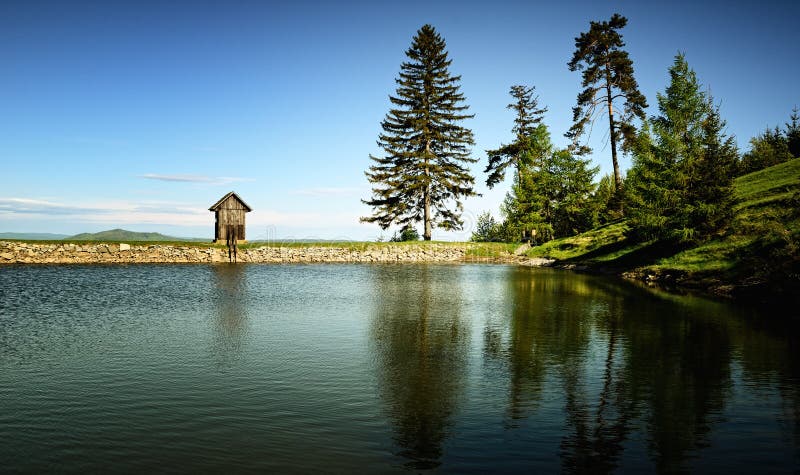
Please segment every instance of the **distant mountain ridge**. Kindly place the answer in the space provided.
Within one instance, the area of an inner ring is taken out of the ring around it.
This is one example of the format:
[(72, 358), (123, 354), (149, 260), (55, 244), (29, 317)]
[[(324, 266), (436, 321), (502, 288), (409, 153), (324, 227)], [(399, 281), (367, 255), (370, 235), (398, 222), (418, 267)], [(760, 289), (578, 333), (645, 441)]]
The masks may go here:
[(83, 233), (67, 237), (63, 240), (100, 241), (192, 241), (196, 242), (211, 241), (210, 239), (177, 237), (165, 235), (155, 232), (137, 232), (120, 229), (113, 229), (94, 233)]
[(2, 232), (0, 235), (0, 239), (28, 240), (60, 240), (69, 236), (65, 234), (43, 233), (32, 233)]

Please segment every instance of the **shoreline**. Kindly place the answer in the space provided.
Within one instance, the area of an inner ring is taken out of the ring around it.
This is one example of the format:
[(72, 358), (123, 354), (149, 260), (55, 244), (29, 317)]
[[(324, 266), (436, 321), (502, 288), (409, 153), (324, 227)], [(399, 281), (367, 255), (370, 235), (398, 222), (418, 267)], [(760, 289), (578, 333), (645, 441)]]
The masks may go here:
[[(478, 243), (365, 243), (357, 245), (304, 246), (258, 245), (247, 245), (239, 248), (236, 261), (240, 263), (455, 263), (478, 263), (483, 262), (534, 265), (546, 265), (549, 260), (523, 258), (507, 252), (492, 251)], [(222, 246), (207, 244), (178, 245), (174, 244), (131, 244), (120, 242), (72, 243), (38, 243), (11, 241), (0, 241), (0, 266), (12, 264), (128, 264), (151, 263), (229, 263), (228, 249)]]
[[(635, 282), (676, 294), (693, 294), (722, 300), (763, 300), (765, 289), (760, 287), (758, 294), (734, 283), (682, 275), (657, 274), (639, 269), (618, 269), (586, 264), (565, 263), (554, 259), (534, 258), (515, 254), (499, 247), (488, 247), (483, 243), (408, 242), (404, 243), (355, 243), (316, 245), (312, 243), (300, 245), (248, 244), (238, 250), (237, 263), (283, 264), (344, 263), (450, 263), (454, 264), (469, 263), (504, 264), (532, 267), (544, 267), (612, 277)], [(228, 263), (228, 248), (207, 243), (176, 244), (107, 242), (80, 243), (72, 242), (57, 243), (51, 242), (39, 243), (20, 241), (0, 241), (0, 269), (8, 265), (157, 264)], [(767, 293), (773, 297), (786, 298), (778, 293)]]

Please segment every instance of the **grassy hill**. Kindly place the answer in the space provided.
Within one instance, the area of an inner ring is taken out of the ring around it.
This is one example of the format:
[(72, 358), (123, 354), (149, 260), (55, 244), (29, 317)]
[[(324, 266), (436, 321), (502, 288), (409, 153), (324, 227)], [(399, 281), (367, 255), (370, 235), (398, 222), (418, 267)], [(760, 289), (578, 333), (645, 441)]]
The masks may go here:
[(552, 241), (532, 249), (526, 254), (531, 257), (546, 257), (556, 259), (563, 265), (585, 266), (590, 269), (609, 271), (664, 284), (692, 288), (717, 294), (748, 296), (800, 293), (800, 158), (735, 179), (735, 217), (725, 235), (698, 246), (677, 248), (657, 243), (632, 243), (624, 237), (627, 226), (624, 221), (609, 224), (577, 236)]
[(65, 238), (65, 240), (76, 241), (164, 241), (176, 242), (187, 241), (197, 242), (210, 241), (210, 239), (190, 238), (182, 238), (169, 236), (154, 232), (137, 232), (120, 229), (114, 229), (95, 233), (83, 233)]

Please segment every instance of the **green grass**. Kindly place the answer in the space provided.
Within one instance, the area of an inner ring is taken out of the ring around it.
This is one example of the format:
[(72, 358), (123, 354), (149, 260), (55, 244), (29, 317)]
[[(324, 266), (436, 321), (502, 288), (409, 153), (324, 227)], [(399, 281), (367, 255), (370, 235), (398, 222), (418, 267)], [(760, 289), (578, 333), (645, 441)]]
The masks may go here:
[(790, 287), (797, 285), (798, 249), (800, 245), (800, 158), (737, 178), (734, 183), (735, 204), (733, 208), (735, 216), (727, 232), (722, 236), (699, 245), (678, 247), (654, 243), (633, 243), (625, 238), (626, 225), (624, 221), (608, 224), (577, 236), (552, 241), (529, 250), (527, 256), (553, 258), (561, 263), (585, 265), (591, 267), (677, 276), (689, 286), (699, 287), (752, 286), (762, 288), (767, 286)]

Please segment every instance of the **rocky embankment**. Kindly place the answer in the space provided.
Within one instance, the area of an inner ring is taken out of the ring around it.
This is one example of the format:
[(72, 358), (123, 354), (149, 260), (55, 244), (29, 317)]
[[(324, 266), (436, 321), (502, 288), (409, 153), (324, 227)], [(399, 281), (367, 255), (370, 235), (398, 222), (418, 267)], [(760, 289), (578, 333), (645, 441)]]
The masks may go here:
[[(135, 245), (123, 243), (37, 243), (0, 241), (0, 264), (61, 264), (130, 263), (212, 263), (229, 261), (228, 248), (216, 246), (186, 246), (159, 244)], [(429, 262), (511, 262), (538, 265), (510, 254), (501, 256), (483, 257), (468, 243), (431, 243), (427, 244), (379, 245), (366, 245), (362, 247), (335, 247), (321, 246), (285, 247), (277, 246), (249, 247), (238, 250), (237, 262), (276, 263), (348, 262), (374, 263)]]

